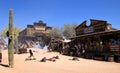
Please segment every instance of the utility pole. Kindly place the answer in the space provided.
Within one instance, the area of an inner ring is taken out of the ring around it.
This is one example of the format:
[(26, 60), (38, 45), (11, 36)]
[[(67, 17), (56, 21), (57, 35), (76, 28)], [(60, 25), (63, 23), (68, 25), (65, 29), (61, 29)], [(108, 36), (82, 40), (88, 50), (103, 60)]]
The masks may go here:
[(9, 11), (9, 24), (8, 37), (8, 57), (9, 67), (12, 68), (14, 67), (14, 37), (13, 24), (13, 10), (11, 8)]

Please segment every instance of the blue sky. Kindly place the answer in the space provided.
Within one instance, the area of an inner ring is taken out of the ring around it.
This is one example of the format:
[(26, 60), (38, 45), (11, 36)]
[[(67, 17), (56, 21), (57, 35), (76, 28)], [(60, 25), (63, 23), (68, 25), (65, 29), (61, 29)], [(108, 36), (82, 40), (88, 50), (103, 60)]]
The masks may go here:
[(38, 22), (39, 20), (43, 20), (49, 26), (56, 27), (62, 27), (67, 23), (71, 24), (75, 23), (79, 24), (83, 22), (85, 20), (93, 19), (104, 20), (108, 21), (108, 23), (111, 23), (114, 28), (120, 28), (120, 0), (0, 0), (0, 31), (7, 27), (9, 22), (9, 10), (11, 7), (14, 11), (14, 25), (18, 27), (23, 29), (27, 27), (27, 24), (33, 24), (34, 22)]

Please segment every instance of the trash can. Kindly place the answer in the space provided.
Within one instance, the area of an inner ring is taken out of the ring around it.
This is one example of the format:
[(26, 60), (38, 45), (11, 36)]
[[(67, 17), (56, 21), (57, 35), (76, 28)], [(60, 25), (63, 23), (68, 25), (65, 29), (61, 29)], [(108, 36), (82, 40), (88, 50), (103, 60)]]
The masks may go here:
[(114, 61), (116, 62), (120, 62), (120, 56), (116, 55), (114, 55)]

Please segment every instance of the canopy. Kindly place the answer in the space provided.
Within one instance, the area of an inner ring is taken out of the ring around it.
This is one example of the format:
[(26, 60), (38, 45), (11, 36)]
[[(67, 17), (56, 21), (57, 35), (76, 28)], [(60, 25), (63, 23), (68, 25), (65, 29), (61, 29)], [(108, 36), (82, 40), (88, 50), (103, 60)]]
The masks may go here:
[(63, 42), (67, 43), (72, 41), (70, 40), (65, 40), (67, 39), (63, 40)]

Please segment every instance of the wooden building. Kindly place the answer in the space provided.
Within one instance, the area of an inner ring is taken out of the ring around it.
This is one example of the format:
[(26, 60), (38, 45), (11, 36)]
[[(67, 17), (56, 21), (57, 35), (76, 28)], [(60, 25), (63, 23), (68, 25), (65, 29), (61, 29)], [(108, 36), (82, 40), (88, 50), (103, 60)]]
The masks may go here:
[[(20, 32), (19, 36), (19, 40), (20, 38), (25, 39), (34, 38), (35, 37), (36, 38), (40, 36), (44, 34), (45, 35), (47, 36), (48, 34), (48, 37), (52, 29), (52, 27), (49, 27), (45, 25), (47, 24), (42, 21), (40, 21), (38, 22), (36, 24), (36, 22), (32, 25), (27, 25), (27, 28), (25, 29), (21, 32)], [(26, 36), (28, 38), (25, 38)], [(23, 36), (24, 38), (22, 38)], [(38, 39), (39, 39), (40, 38), (38, 38)]]
[(75, 43), (83, 44), (86, 52), (87, 55), (88, 53), (87, 57), (89, 55), (90, 57), (90, 53), (95, 55), (98, 54), (96, 55), (101, 55), (105, 56), (108, 55), (112, 55), (116, 56), (114, 55), (120, 56), (120, 30), (113, 28), (112, 29), (112, 25), (108, 23), (106, 22), (108, 21), (100, 20), (90, 19), (90, 24), (91, 25), (87, 26), (87, 21), (82, 22), (78, 27), (77, 26), (75, 30), (76, 32), (76, 37), (71, 38), (71, 40)]
[(22, 43), (26, 41), (28, 42), (33, 41), (31, 42), (36, 42), (40, 41), (41, 42), (48, 43), (49, 42), (48, 38), (49, 40), (50, 33), (52, 29), (52, 27), (48, 27), (46, 24), (45, 22), (44, 24), (44, 22), (40, 20), (39, 22), (36, 22), (32, 25), (27, 25), (27, 28), (23, 30), (23, 31), (19, 33), (19, 35), (18, 39), (19, 43)]

